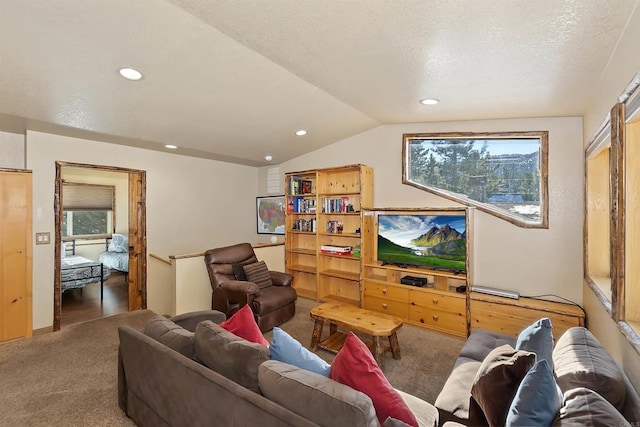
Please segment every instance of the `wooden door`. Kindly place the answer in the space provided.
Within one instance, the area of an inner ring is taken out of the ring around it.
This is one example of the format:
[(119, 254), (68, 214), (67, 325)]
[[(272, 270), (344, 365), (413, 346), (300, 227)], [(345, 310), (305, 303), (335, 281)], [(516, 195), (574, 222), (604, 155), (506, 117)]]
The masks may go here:
[(129, 172), (129, 273), (128, 277), (129, 283), (129, 310), (143, 309), (147, 309), (146, 290), (146, 198), (146, 175), (144, 171)]
[(0, 341), (23, 337), (28, 337), (32, 335), (32, 194), (32, 176), (30, 171), (14, 170), (0, 170), (0, 252), (2, 256), (0, 260)]

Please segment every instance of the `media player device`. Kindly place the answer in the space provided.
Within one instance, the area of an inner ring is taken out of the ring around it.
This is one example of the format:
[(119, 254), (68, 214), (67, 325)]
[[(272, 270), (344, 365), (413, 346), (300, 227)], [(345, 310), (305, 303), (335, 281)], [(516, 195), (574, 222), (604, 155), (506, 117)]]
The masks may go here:
[(401, 284), (409, 285), (418, 287), (422, 287), (428, 284), (428, 282), (427, 278), (411, 276), (405, 276), (401, 278)]

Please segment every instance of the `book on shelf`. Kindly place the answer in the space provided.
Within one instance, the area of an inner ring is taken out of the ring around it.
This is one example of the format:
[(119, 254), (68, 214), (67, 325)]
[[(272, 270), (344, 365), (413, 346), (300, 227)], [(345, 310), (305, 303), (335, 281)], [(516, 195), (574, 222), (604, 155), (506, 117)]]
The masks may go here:
[(349, 246), (340, 246), (326, 245), (322, 245), (321, 248), (321, 252), (325, 254), (338, 255), (351, 255), (352, 253), (353, 247)]
[(313, 190), (313, 180), (304, 179), (300, 177), (295, 176), (291, 176), (289, 182), (289, 194), (293, 195), (308, 194), (312, 194)]

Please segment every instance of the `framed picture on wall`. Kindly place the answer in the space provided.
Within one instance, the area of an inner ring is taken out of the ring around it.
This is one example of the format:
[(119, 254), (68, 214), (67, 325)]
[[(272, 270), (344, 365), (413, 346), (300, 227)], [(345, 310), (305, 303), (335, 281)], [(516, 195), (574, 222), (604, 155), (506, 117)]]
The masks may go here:
[(285, 235), (285, 218), (286, 208), (285, 195), (279, 196), (265, 196), (256, 198), (257, 234), (274, 234)]

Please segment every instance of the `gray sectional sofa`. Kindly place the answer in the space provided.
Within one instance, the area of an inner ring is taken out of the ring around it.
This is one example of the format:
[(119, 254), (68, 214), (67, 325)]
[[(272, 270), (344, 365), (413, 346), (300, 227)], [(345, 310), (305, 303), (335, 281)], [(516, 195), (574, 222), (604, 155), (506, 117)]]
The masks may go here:
[[(559, 387), (564, 395), (564, 405), (552, 425), (640, 425), (640, 400), (637, 393), (630, 383), (628, 378), (597, 340), (585, 327), (575, 327), (568, 330), (558, 339), (553, 348), (552, 359), (553, 371)], [(484, 426), (488, 425), (482, 409), (471, 396), (472, 386), (483, 361), (492, 350), (504, 345), (516, 346), (516, 338), (498, 333), (476, 328), (469, 336), (456, 361), (452, 372), (445, 384), (435, 403), (439, 413), (440, 423), (451, 427), (455, 425)], [(624, 419), (608, 418), (609, 414), (595, 413), (597, 408), (608, 403), (593, 402), (591, 390), (602, 396), (626, 419), (629, 424), (624, 424)], [(569, 418), (575, 414), (576, 418)]]
[[(216, 325), (224, 320), (224, 314), (214, 311), (205, 311), (167, 319), (157, 315), (142, 332), (124, 325), (119, 328), (119, 404), (122, 410), (140, 426), (282, 426), (380, 426), (370, 398), (362, 393), (328, 378), (270, 359), (268, 348), (241, 339)], [(438, 413), (434, 406), (415, 397), (399, 391), (421, 426), (438, 426)], [(403, 425), (396, 420), (389, 419), (385, 426)]]
[[(269, 348), (240, 339), (216, 324), (226, 319), (224, 314), (213, 310), (187, 314), (169, 319), (159, 316), (155, 317), (142, 332), (127, 326), (120, 327), (118, 395), (121, 409), (140, 426), (188, 426), (213, 425), (236, 426), (380, 426), (371, 399), (362, 393), (325, 377), (270, 359)], [(552, 360), (553, 373), (564, 396), (563, 405), (552, 425), (640, 425), (640, 399), (624, 373), (590, 332), (584, 328), (571, 328), (553, 346)], [(516, 338), (476, 328), (469, 336), (434, 406), (415, 397), (399, 391), (421, 426), (480, 426), (489, 425), (483, 411), (471, 395), (472, 386), (486, 356), (505, 344), (516, 347)], [(383, 427), (407, 426), (398, 420), (387, 419)], [(502, 389), (491, 390), (492, 400), (501, 395)]]

